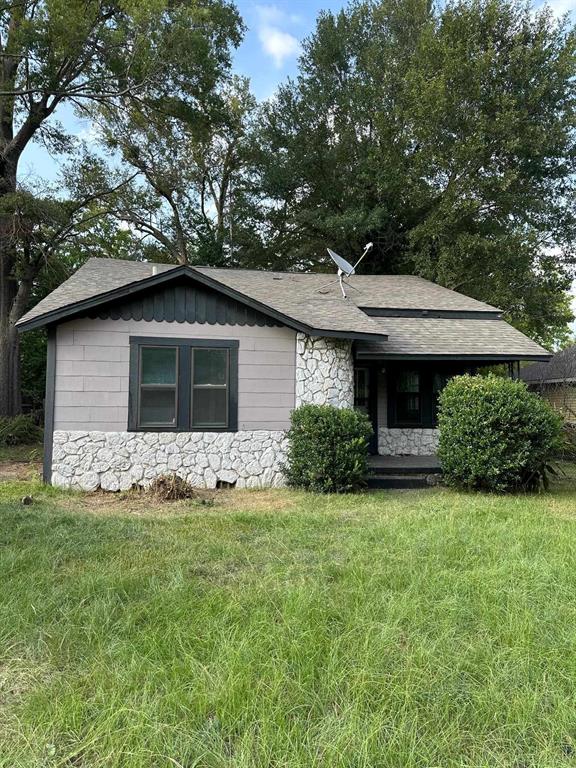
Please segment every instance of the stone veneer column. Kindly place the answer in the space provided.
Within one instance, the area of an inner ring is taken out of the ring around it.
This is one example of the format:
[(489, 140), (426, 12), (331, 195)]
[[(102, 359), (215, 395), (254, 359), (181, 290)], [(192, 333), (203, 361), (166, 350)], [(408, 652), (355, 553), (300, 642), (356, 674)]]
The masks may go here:
[(352, 345), (351, 341), (322, 337), (313, 337), (298, 332), (296, 342), (296, 406), (304, 404), (328, 404), (343, 408), (354, 407), (354, 366), (352, 352)]

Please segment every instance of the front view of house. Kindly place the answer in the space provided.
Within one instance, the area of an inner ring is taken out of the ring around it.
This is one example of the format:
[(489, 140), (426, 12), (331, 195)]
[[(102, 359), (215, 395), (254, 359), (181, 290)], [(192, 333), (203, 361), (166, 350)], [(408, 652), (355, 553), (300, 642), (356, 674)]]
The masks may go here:
[(451, 376), (494, 363), (549, 359), (549, 353), (504, 321), (498, 309), (414, 276), (356, 275), (349, 279), (348, 299), (342, 297), (338, 284), (326, 285), (326, 275), (164, 265), (93, 258), (19, 321), (20, 330), (47, 327), (48, 335), (44, 480), (60, 487), (115, 490), (146, 484), (159, 474), (176, 473), (197, 487), (259, 487), (280, 485), (291, 411), (300, 404), (311, 403), (360, 408), (367, 412), (375, 429), (370, 451), (385, 455), (429, 455), (437, 446), (436, 414), (438, 395)]

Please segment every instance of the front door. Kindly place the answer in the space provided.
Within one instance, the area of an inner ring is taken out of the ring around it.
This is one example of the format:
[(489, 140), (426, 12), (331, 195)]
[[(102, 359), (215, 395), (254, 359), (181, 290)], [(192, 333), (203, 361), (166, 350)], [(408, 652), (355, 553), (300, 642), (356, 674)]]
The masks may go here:
[(377, 406), (378, 397), (377, 396), (377, 367), (366, 365), (356, 367), (354, 372), (355, 376), (354, 403), (354, 407), (367, 415), (372, 425), (373, 433), (369, 442), (369, 452), (372, 454), (377, 454), (378, 450), (377, 427), (378, 423)]

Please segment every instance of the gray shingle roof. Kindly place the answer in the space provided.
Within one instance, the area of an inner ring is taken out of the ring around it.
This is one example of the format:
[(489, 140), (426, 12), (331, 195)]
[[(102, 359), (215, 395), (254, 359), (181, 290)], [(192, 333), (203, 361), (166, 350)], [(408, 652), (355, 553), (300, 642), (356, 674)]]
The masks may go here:
[(549, 361), (532, 364), (521, 369), (520, 376), (523, 380), (529, 383), (560, 383), (570, 381), (576, 381), (576, 345), (572, 345), (554, 355)]
[(522, 333), (504, 321), (495, 317), (488, 319), (388, 317), (374, 319), (388, 333), (388, 339), (376, 342), (358, 342), (357, 349), (359, 356), (418, 356), (428, 357), (457, 356), (482, 358), (486, 357), (510, 359), (514, 358), (529, 359), (535, 356), (540, 357), (549, 353)]
[[(196, 267), (187, 271), (192, 276), (197, 273), (225, 289), (233, 291), (251, 301), (280, 314), (289, 321), (314, 329), (375, 338), (388, 336), (389, 354), (519, 355), (546, 356), (548, 352), (503, 321), (497, 319), (499, 310), (491, 306), (418, 277), (405, 275), (356, 275), (349, 279), (348, 300), (342, 299), (338, 282), (326, 285), (333, 277), (329, 274), (274, 272)], [(110, 292), (131, 288), (138, 289), (140, 282), (182, 267), (111, 259), (91, 259), (70, 278), (37, 305), (18, 322), (22, 326), (53, 321), (61, 312), (81, 310), (84, 302), (106, 300)], [(371, 317), (360, 308), (375, 308), (388, 311), (398, 310), (408, 312), (415, 310), (473, 313), (480, 315), (480, 319), (401, 317)]]

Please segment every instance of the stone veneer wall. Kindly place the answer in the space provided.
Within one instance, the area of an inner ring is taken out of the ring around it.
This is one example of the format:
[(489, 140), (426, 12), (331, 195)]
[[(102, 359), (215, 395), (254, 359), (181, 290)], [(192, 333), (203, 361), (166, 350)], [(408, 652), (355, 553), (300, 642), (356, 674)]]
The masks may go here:
[[(124, 490), (136, 485), (148, 485), (156, 476), (175, 473), (196, 487), (214, 488), (219, 481), (252, 488), (284, 485), (282, 466), (287, 452), (287, 440), (285, 431), (258, 430), (229, 433), (199, 432), (144, 432), (55, 430), (53, 438), (52, 484), (61, 487), (94, 490), (98, 488), (110, 491)], [(325, 338), (314, 338), (298, 333), (296, 345), (296, 405), (307, 403), (330, 404), (340, 407), (352, 407), (354, 400), (354, 373), (351, 342)]]
[(304, 404), (329, 404), (342, 408), (354, 407), (354, 366), (352, 352), (352, 345), (350, 341), (321, 337), (311, 337), (299, 332), (296, 338), (296, 406)]
[(110, 491), (126, 490), (135, 485), (147, 486), (156, 476), (175, 473), (198, 488), (215, 488), (218, 480), (234, 484), (239, 488), (250, 487), (281, 486), (285, 482), (280, 468), (286, 454), (287, 442), (284, 431), (255, 430), (232, 433), (197, 432), (184, 433), (162, 432), (145, 432), (141, 433), (85, 431), (55, 431), (54, 436), (52, 472), (52, 484), (59, 487), (74, 488), (90, 491), (99, 488)]
[(411, 428), (397, 428), (393, 429), (380, 427), (378, 433), (378, 453), (381, 455), (431, 455), (436, 453), (438, 447), (439, 429)]

